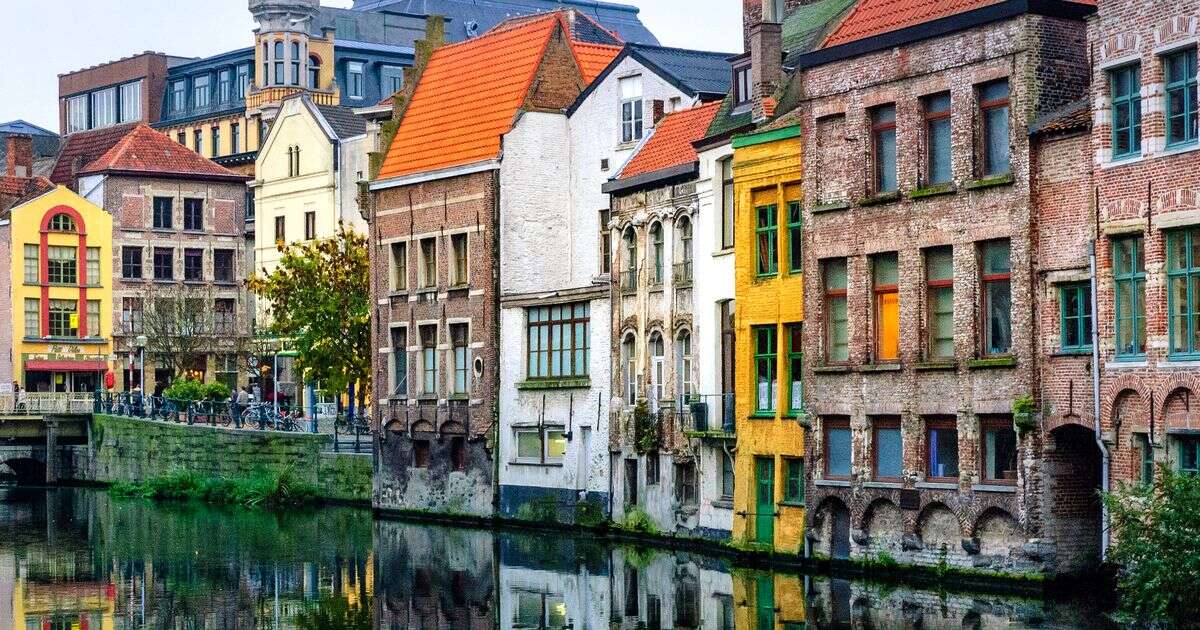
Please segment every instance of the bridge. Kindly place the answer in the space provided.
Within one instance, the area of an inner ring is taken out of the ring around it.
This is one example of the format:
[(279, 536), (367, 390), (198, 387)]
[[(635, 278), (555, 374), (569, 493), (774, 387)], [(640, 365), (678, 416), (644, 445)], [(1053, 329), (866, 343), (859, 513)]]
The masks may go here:
[(18, 395), (0, 395), (0, 469), (7, 467), (19, 480), (56, 483), (64, 466), (70, 459), (65, 449), (88, 444), (89, 423), (93, 410), (94, 398), (92, 393), (22, 393)]

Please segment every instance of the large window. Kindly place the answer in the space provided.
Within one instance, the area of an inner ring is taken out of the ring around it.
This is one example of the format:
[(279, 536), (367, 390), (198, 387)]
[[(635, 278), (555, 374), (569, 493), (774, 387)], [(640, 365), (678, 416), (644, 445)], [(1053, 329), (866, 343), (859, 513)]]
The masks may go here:
[(637, 386), (636, 355), (635, 345), (636, 343), (633, 333), (629, 333), (623, 340), (621, 346), (621, 364), (625, 386), (625, 396), (626, 404), (632, 406), (636, 404), (638, 395)]
[(69, 338), (78, 336), (78, 302), (74, 300), (51, 299), (49, 307), (49, 335), (53, 337)]
[(39, 246), (36, 244), (25, 244), (23, 248), (24, 254), (24, 282), (27, 284), (40, 284)]
[(1191, 476), (1195, 476), (1200, 475), (1200, 438), (1193, 436), (1181, 436), (1174, 438), (1178, 445), (1178, 472), (1184, 475)]
[(1140, 357), (1144, 355), (1146, 346), (1145, 297), (1146, 272), (1144, 254), (1144, 239), (1141, 234), (1112, 239), (1113, 269), (1115, 293), (1115, 334), (1116, 354), (1118, 358)]
[(133, 122), (141, 119), (141, 80), (125, 84), (120, 87), (120, 93), (121, 109), (120, 118), (121, 122)]
[(171, 83), (171, 108), (174, 113), (182, 113), (187, 107), (186, 84), (186, 80), (178, 80)]
[(425, 325), (418, 329), (420, 345), (421, 379), (421, 394), (429, 396), (437, 394), (438, 368), (436, 352), (437, 338), (437, 327), (433, 325)]
[(849, 361), (849, 343), (847, 297), (847, 263), (845, 259), (825, 261), (823, 273), (824, 287), (825, 343), (826, 362), (831, 363), (841, 363)]
[(407, 242), (397, 242), (390, 245), (391, 254), (390, 262), (391, 264), (390, 283), (389, 290), (392, 292), (401, 292), (407, 290), (408, 282), (407, 255)]
[(232, 99), (233, 91), (233, 77), (232, 70), (228, 69), (223, 69), (218, 72), (217, 95), (217, 100), (221, 103), (227, 103)]
[(659, 287), (663, 284), (664, 274), (665, 240), (663, 228), (661, 222), (656, 222), (651, 225), (649, 232), (650, 244), (650, 248), (652, 260), (651, 272), (649, 283), (650, 287)]
[(924, 98), (925, 138), (927, 150), (926, 183), (930, 185), (946, 184), (952, 181), (951, 133), (952, 129), (951, 114), (951, 99), (949, 91)]
[(983, 477), (983, 482), (1015, 484), (1017, 472), (1017, 441), (1011, 418), (1005, 417), (985, 417), (981, 420)]
[(88, 247), (86, 250), (86, 281), (88, 286), (95, 287), (100, 286), (101, 280), (100, 265), (101, 267), (100, 254), (100, 247)]
[(778, 252), (777, 207), (774, 204), (756, 207), (756, 247), (757, 275), (762, 276), (770, 276), (778, 273)]
[(168, 197), (154, 197), (152, 202), (153, 208), (152, 225), (154, 229), (162, 229), (167, 230), (172, 229), (173, 223), (173, 199)]
[(982, 269), (982, 287), (983, 351), (985, 355), (1000, 355), (1009, 353), (1011, 346), (1011, 288), (1010, 284), (1011, 270), (1009, 240), (985, 242), (981, 247)]
[(650, 365), (649, 401), (652, 411), (657, 411), (661, 402), (665, 399), (665, 379), (666, 375), (665, 356), (665, 344), (661, 332), (655, 331), (649, 335)]
[(194, 282), (203, 280), (203, 250), (189, 248), (184, 250), (184, 281)]
[(432, 288), (437, 286), (437, 265), (436, 242), (434, 237), (421, 239), (420, 244), (420, 272), (420, 286), (423, 288)]
[(534, 463), (541, 464), (562, 462), (566, 452), (567, 441), (564, 427), (524, 427), (515, 429), (517, 452), (516, 461), (524, 463)]
[(169, 248), (154, 248), (153, 257), (154, 280), (172, 280), (174, 277), (173, 273), (174, 269), (173, 264), (173, 249)]
[(926, 320), (926, 347), (927, 357), (932, 360), (945, 360), (954, 358), (954, 331), (953, 304), (954, 300), (953, 277), (953, 256), (951, 247), (940, 247), (925, 251), (925, 263), (927, 302)]
[(829, 478), (849, 478), (851, 473), (851, 431), (848, 418), (842, 417), (835, 418), (825, 418), (824, 423), (825, 476)]
[(927, 419), (926, 443), (927, 447), (926, 474), (928, 480), (952, 481), (956, 482), (959, 476), (958, 457), (958, 445), (957, 426), (954, 418), (938, 419)]
[(733, 159), (731, 157), (719, 161), (720, 169), (722, 200), (721, 243), (722, 250), (734, 247), (734, 230), (735, 216), (734, 212), (735, 204), (733, 164)]
[(675, 340), (676, 366), (676, 381), (678, 389), (679, 403), (679, 408), (683, 410), (690, 401), (695, 388), (693, 373), (692, 337), (690, 331), (684, 330), (679, 332)]
[(317, 90), (321, 89), (320, 80), (321, 60), (316, 56), (314, 55), (309, 57), (308, 64), (308, 86), (310, 89)]
[(211, 75), (205, 74), (193, 77), (192, 82), (192, 105), (195, 110), (209, 106), (211, 93)]
[(882, 105), (871, 110), (872, 151), (873, 157), (875, 194), (895, 192), (898, 184), (897, 177), (896, 128), (895, 105)]
[(643, 121), (642, 76), (632, 76), (619, 79), (619, 86), (621, 99), (622, 125), (622, 142), (633, 142), (641, 139), (643, 134)]
[(391, 328), (390, 334), (391, 352), (391, 396), (395, 398), (406, 398), (408, 394), (408, 363), (407, 340), (407, 329), (402, 327)]
[(982, 125), (983, 145), (981, 149), (983, 170), (982, 175), (990, 177), (1010, 172), (1009, 102), (1009, 83), (1006, 79), (982, 85), (979, 89), (979, 103)]
[(360, 62), (349, 62), (347, 65), (347, 88), (348, 94), (351, 99), (359, 100), (364, 98), (364, 64)]
[(589, 302), (529, 308), (527, 312), (527, 374), (530, 379), (545, 378), (588, 377), (589, 341)]
[(99, 90), (91, 93), (91, 123), (90, 128), (96, 129), (114, 125), (117, 121), (117, 92), (115, 87)]
[(292, 85), (300, 85), (301, 81), (301, 49), (299, 41), (293, 41), (291, 45), (290, 68), (291, 68), (290, 81)]
[(1200, 247), (1200, 228), (1189, 228), (1167, 232), (1167, 266), (1169, 333), (1169, 354), (1177, 356), (1185, 356), (1200, 353), (1200, 251), (1193, 250)]
[(199, 198), (184, 198), (183, 210), (184, 230), (195, 231), (202, 231), (204, 228), (203, 212), (204, 208), (204, 200)]
[(774, 325), (754, 327), (751, 331), (754, 340), (755, 400), (755, 413), (770, 414), (775, 411), (777, 388), (777, 331)]
[(79, 283), (78, 266), (78, 248), (63, 246), (48, 246), (48, 280), (50, 284), (75, 285)]
[(213, 254), (214, 282), (229, 283), (234, 282), (235, 271), (234, 258), (234, 250), (224, 249), (215, 249)]
[(241, 128), (239, 123), (231, 123), (230, 128), (230, 150), (231, 154), (236, 154), (241, 152)]
[(26, 298), (24, 301), (24, 325), (25, 329), (24, 334), (25, 338), (37, 338), (42, 336), (41, 331), (41, 323), (40, 300), (36, 298)]
[(789, 414), (795, 414), (803, 410), (802, 365), (803, 367), (802, 324), (787, 324), (785, 330), (787, 349), (787, 378), (788, 388), (787, 405), (785, 411)]
[(213, 333), (219, 335), (233, 335), (236, 331), (236, 301), (231, 298), (218, 298), (214, 300), (213, 325)]
[(88, 300), (86, 303), (86, 310), (87, 336), (92, 337), (100, 337), (100, 300)]
[(273, 48), (274, 56), (273, 55), (274, 81), (274, 85), (280, 86), (285, 85), (285, 81), (284, 70), (285, 66), (284, 57), (284, 42), (275, 40)]
[(464, 395), (470, 391), (471, 381), (471, 361), (469, 345), (469, 326), (465, 324), (450, 324), (453, 366), (453, 394)]
[(452, 234), (450, 238), (451, 252), (453, 265), (451, 269), (451, 284), (455, 286), (463, 286), (468, 284), (468, 233)]
[(679, 218), (676, 223), (675, 230), (677, 238), (675, 257), (676, 258), (674, 280), (677, 286), (685, 286), (691, 284), (693, 277), (693, 225), (691, 219), (685, 216)]
[(638, 248), (636, 230), (631, 226), (624, 231), (622, 239), (625, 255), (625, 261), (624, 268), (621, 272), (621, 287), (623, 292), (630, 293), (636, 291), (638, 284)]
[(898, 481), (902, 472), (902, 439), (899, 418), (895, 417), (872, 418), (872, 443), (873, 477), (878, 480)]
[(68, 133), (73, 133), (88, 130), (88, 95), (79, 95), (67, 99), (67, 129)]
[(1197, 118), (1197, 50), (1193, 48), (1164, 56), (1164, 70), (1166, 85), (1166, 131), (1168, 147), (1178, 146), (1196, 142), (1198, 137)]
[(899, 360), (899, 323), (898, 260), (896, 252), (872, 256), (872, 272), (874, 303), (875, 360), (883, 362)]
[(1061, 324), (1060, 336), (1062, 352), (1086, 352), (1092, 349), (1092, 340), (1091, 288), (1089, 282), (1065, 284), (1059, 288)]
[(1109, 71), (1112, 102), (1112, 157), (1116, 159), (1138, 155), (1141, 151), (1141, 106), (1140, 83), (1140, 65), (1131, 65)]
[(250, 66), (244, 64), (237, 67), (237, 77), (235, 86), (237, 99), (244, 99), (248, 90), (250, 79)]
[(122, 330), (126, 333), (132, 333), (134, 334), (143, 332), (143, 302), (141, 297), (123, 297), (122, 302), (121, 320)]

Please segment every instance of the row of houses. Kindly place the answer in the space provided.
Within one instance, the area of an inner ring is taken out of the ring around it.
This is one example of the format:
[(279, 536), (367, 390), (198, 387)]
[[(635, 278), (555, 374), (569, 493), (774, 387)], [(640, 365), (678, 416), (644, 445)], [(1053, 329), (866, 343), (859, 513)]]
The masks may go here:
[[(833, 558), (891, 557), (903, 562), (1020, 572), (1071, 573), (1095, 566), (1107, 548), (1099, 490), (1153, 480), (1156, 465), (1194, 472), (1192, 242), (1196, 212), (1196, 16), (1200, 5), (1129, 0), (943, 3), (921, 0), (746, 1), (745, 52), (706, 66), (704, 53), (621, 44), (580, 30), (566, 12), (508, 21), (472, 42), (444, 44), (432, 30), (373, 155), (364, 212), (370, 225), (379, 443), (376, 507), (585, 523), (605, 518), (658, 531)], [(465, 59), (498, 60), (466, 72)]]

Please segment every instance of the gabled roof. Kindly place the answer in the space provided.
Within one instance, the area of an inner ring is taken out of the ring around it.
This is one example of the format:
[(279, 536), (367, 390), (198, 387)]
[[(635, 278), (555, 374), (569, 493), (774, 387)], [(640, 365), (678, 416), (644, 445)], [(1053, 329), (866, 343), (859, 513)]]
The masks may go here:
[(58, 158), (49, 178), (53, 183), (70, 186), (74, 184), (74, 176), (83, 168), (102, 156), (115, 145), (128, 133), (137, 126), (137, 122), (107, 128), (72, 134), (63, 138)]
[(57, 137), (58, 134), (23, 120), (18, 119), (0, 124), (0, 134), (20, 134), (34, 136), (48, 136)]
[[(386, 179), (494, 160), (499, 157), (502, 136), (511, 129), (531, 87), (546, 50), (556, 32), (567, 33), (564, 11), (502, 25), (484, 36), (434, 50), (421, 76), (391, 144), (377, 179)], [(573, 40), (570, 44), (584, 72), (599, 65), (605, 52), (593, 45), (581, 45)], [(615, 47), (607, 47), (612, 57), (620, 50)]]
[[(857, 5), (836, 30), (826, 38), (823, 47), (835, 46), (902, 29), (997, 4), (1002, 4), (1006, 0), (860, 0)], [(1070, 3), (1094, 6), (1096, 0), (1063, 0)]]
[(632, 57), (643, 66), (689, 96), (705, 101), (719, 100), (729, 91), (732, 72), (729, 60), (732, 54), (637, 44), (626, 44), (595, 77), (584, 76), (588, 86), (568, 109), (568, 113), (572, 114), (610, 74), (618, 68), (624, 59)]
[(136, 127), (122, 138), (100, 157), (82, 169), (78, 174), (112, 173), (149, 175), (163, 177), (186, 177), (200, 179), (226, 179), (243, 181), (247, 178), (217, 164), (143, 124)]
[(19, 177), (0, 176), (0, 213), (5, 213), (11, 208), (26, 202), (31, 199), (54, 189), (55, 185), (44, 177), (23, 178)]
[(692, 143), (703, 137), (713, 118), (722, 105), (719, 101), (674, 112), (663, 117), (654, 127), (649, 137), (610, 183), (616, 186), (606, 186), (606, 192), (634, 185), (647, 183), (659, 177), (671, 177), (688, 174), (680, 171), (694, 172), (698, 157)]
[(348, 107), (324, 105), (316, 105), (316, 109), (320, 112), (339, 139), (345, 139), (363, 135), (366, 131), (366, 123), (365, 119), (355, 114), (353, 109)]

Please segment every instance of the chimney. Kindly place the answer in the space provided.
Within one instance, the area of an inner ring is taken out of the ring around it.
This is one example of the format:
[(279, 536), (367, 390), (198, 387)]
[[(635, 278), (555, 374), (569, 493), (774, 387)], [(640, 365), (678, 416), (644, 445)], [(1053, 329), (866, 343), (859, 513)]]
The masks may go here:
[(753, 119), (757, 122), (766, 118), (763, 100), (772, 97), (782, 81), (783, 64), (781, 15), (777, 15), (777, 2), (768, 0), (762, 4), (762, 18), (750, 28), (748, 38), (751, 63), (751, 80), (753, 108)]
[(655, 127), (665, 115), (665, 102), (659, 98), (652, 101), (652, 120)]
[(32, 137), (27, 135), (9, 135), (6, 139), (6, 162), (5, 175), (9, 176), (27, 178), (32, 177), (33, 165)]

